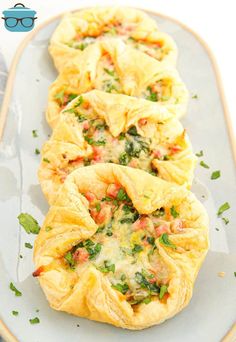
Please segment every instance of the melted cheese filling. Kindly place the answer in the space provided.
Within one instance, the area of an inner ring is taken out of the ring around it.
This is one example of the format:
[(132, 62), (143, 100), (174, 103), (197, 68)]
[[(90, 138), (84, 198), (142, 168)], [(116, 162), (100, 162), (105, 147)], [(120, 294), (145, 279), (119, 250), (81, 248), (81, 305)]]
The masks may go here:
[[(116, 184), (109, 184), (104, 198), (98, 199), (95, 194), (88, 192), (84, 194), (89, 202), (89, 208), (90, 214), (99, 227), (96, 233), (89, 239), (81, 242), (70, 250), (64, 257), (64, 262), (67, 268), (68, 265), (80, 275), (91, 264), (98, 270), (104, 274), (110, 282), (112, 287), (123, 294), (128, 302), (132, 305), (136, 305), (142, 303), (148, 304), (151, 300), (166, 300), (168, 297), (168, 286), (170, 274), (167, 266), (162, 259), (155, 244), (155, 239), (165, 237), (171, 233), (181, 233), (183, 230), (183, 220), (174, 218), (179, 215), (175, 208), (162, 208), (149, 215), (140, 215), (133, 206), (131, 201), (123, 188)], [(169, 244), (169, 248), (175, 248), (174, 244)]]

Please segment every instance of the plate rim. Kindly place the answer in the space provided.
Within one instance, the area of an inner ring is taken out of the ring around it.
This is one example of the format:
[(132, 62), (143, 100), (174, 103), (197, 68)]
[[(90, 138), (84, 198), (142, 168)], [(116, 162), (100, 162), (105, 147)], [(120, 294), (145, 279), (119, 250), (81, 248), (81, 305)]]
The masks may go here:
[[(231, 117), (225, 95), (224, 88), (220, 72), (215, 56), (206, 41), (196, 32), (180, 20), (150, 9), (135, 7), (131, 7), (131, 8), (143, 11), (151, 15), (155, 15), (173, 22), (180, 26), (185, 30), (191, 33), (195, 38), (204, 48), (212, 65), (216, 80), (217, 88), (219, 92), (228, 133), (230, 144), (235, 166), (236, 166), (236, 138), (234, 135)], [(69, 12), (71, 13), (86, 9), (93, 8), (94, 6), (89, 7), (83, 7), (75, 9), (71, 11), (64, 11), (56, 15), (51, 17), (44, 21), (39, 25), (23, 39), (17, 48), (10, 66), (3, 100), (0, 112), (0, 143), (4, 133), (4, 128), (6, 123), (9, 106), (18, 64), (25, 48), (41, 29), (45, 28), (47, 25), (60, 18)], [(20, 342), (14, 335), (1, 318), (0, 321), (0, 336), (7, 342)], [(224, 342), (231, 342), (230, 330), (221, 341)], [(101, 7), (115, 7), (113, 6), (98, 6)], [(236, 322), (231, 329), (234, 330)], [(130, 7), (128, 6), (117, 6), (120, 7)]]

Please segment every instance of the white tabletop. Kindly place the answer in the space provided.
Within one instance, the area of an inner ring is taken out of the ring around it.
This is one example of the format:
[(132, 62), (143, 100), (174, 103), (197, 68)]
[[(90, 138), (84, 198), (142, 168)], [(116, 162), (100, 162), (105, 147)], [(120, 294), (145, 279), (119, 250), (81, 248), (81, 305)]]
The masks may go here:
[[(180, 20), (201, 36), (205, 40), (215, 56), (219, 67), (222, 79), (233, 127), (235, 138), (236, 136), (236, 109), (235, 92), (236, 66), (235, 68), (236, 55), (235, 32), (236, 32), (235, 5), (235, 0), (217, 0), (213, 1), (207, 0), (200, 0), (196, 1), (192, 0), (122, 0), (117, 1), (105, 0), (79, 0), (68, 0), (70, 1), (60, 0), (41, 1), (35, 0), (25, 0), (24, 5), (37, 11), (38, 18), (37, 23), (38, 24), (55, 15), (62, 12), (81, 7), (85, 7), (97, 5), (121, 5), (137, 7), (156, 11)], [(27, 33), (13, 33), (6, 30), (3, 25), (3, 20), (0, 20), (0, 47), (6, 59), (7, 66), (10, 67), (12, 59), (18, 46)], [(13, 1), (5, 0), (1, 0), (0, 7), (0, 12), (14, 5)]]

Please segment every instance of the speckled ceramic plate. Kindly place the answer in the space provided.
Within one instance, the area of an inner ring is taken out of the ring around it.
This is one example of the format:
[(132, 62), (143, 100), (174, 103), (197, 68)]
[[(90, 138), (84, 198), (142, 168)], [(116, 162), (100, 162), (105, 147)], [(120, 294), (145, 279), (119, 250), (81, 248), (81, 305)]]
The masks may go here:
[[(29, 212), (41, 223), (49, 207), (41, 192), (36, 175), (40, 157), (34, 154), (35, 148), (40, 148), (50, 132), (44, 117), (44, 111), (46, 106), (48, 87), (55, 78), (56, 74), (47, 51), (48, 41), (60, 18), (54, 18), (34, 31), (21, 46), (15, 58), (9, 79), (7, 91), (1, 114), (0, 129), (7, 118), (0, 149), (0, 208), (1, 216), (0, 235), (0, 314), (2, 334), (10, 341), (37, 342), (59, 342), (76, 341), (85, 342), (132, 341), (139, 342), (147, 340), (162, 342), (166, 341), (177, 342), (213, 342), (220, 341), (230, 328), (236, 319), (236, 278), (233, 274), (236, 270), (236, 177), (232, 146), (229, 138), (230, 126), (226, 128), (227, 115), (216, 69), (207, 47), (195, 34), (181, 24), (169, 18), (156, 14), (152, 14), (160, 29), (172, 35), (177, 43), (179, 50), (178, 69), (191, 94), (198, 97), (190, 99), (188, 114), (183, 122), (187, 129), (196, 152), (203, 150), (204, 156), (198, 159), (208, 164), (210, 168), (197, 167), (193, 190), (205, 205), (209, 213), (211, 222), (210, 229), (211, 248), (197, 279), (192, 300), (186, 309), (173, 318), (158, 326), (141, 331), (129, 331), (75, 317), (50, 309), (36, 279), (31, 276), (33, 270), (32, 251), (24, 247), (25, 242), (33, 242), (34, 236), (28, 235), (19, 227), (17, 217), (20, 212)], [(223, 215), (230, 220), (227, 226), (216, 214), (219, 206), (227, 201), (232, 208)], [(13, 282), (22, 293), (22, 297), (16, 297), (9, 287), (9, 282)], [(214, 180), (209, 179), (213, 170), (221, 170), (221, 178)], [(39, 324), (31, 325), (28, 320), (37, 316), (41, 319)], [(34, 129), (39, 133), (37, 138), (31, 137)], [(20, 311), (17, 317), (12, 315), (12, 310)], [(225, 272), (225, 277), (219, 277), (218, 272)]]

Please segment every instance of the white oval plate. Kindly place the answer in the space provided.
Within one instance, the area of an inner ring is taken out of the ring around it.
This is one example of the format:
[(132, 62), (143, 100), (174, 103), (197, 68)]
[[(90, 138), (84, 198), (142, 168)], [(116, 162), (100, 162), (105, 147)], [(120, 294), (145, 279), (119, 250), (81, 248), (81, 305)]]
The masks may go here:
[[(33, 242), (34, 236), (26, 234), (19, 226), (17, 217), (20, 212), (29, 212), (41, 223), (49, 207), (41, 192), (37, 177), (39, 158), (34, 152), (35, 148), (40, 148), (50, 132), (44, 117), (44, 111), (46, 106), (48, 87), (57, 76), (47, 51), (48, 41), (60, 18), (54, 18), (31, 33), (18, 52), (14, 61), (0, 118), (0, 128), (7, 113), (7, 122), (4, 132), (3, 140), (0, 145), (0, 208), (1, 216), (0, 235), (0, 314), (2, 335), (10, 341), (20, 340), (26, 342), (59, 342), (76, 341), (85, 342), (132, 341), (139, 342), (148, 340), (162, 342), (166, 341), (211, 342), (219, 341), (230, 328), (236, 318), (236, 278), (233, 274), (236, 270), (236, 194), (236, 176), (229, 136), (225, 121), (229, 119), (226, 111), (223, 97), (214, 63), (208, 49), (196, 35), (180, 23), (158, 14), (151, 14), (158, 23), (160, 29), (172, 35), (177, 43), (179, 50), (178, 69), (192, 95), (197, 94), (198, 99), (190, 99), (188, 114), (183, 121), (191, 138), (195, 151), (203, 150), (204, 154), (203, 159), (211, 168), (197, 167), (193, 190), (205, 205), (209, 213), (211, 221), (210, 233), (211, 247), (197, 280), (192, 300), (186, 309), (173, 318), (160, 325), (141, 331), (130, 331), (72, 316), (51, 309), (36, 280), (30, 275), (34, 269), (31, 250), (24, 247), (25, 242)], [(227, 226), (216, 215), (218, 207), (228, 200), (232, 208), (223, 215), (231, 220)], [(11, 280), (22, 293), (22, 297), (16, 297), (9, 287)], [(211, 171), (221, 169), (221, 177), (216, 180), (210, 180)], [(29, 318), (40, 317), (40, 324), (30, 325)], [(32, 138), (32, 132), (35, 128), (38, 132), (38, 138)], [(11, 313), (13, 309), (20, 312), (16, 318)], [(225, 277), (220, 278), (217, 272), (225, 272)]]

